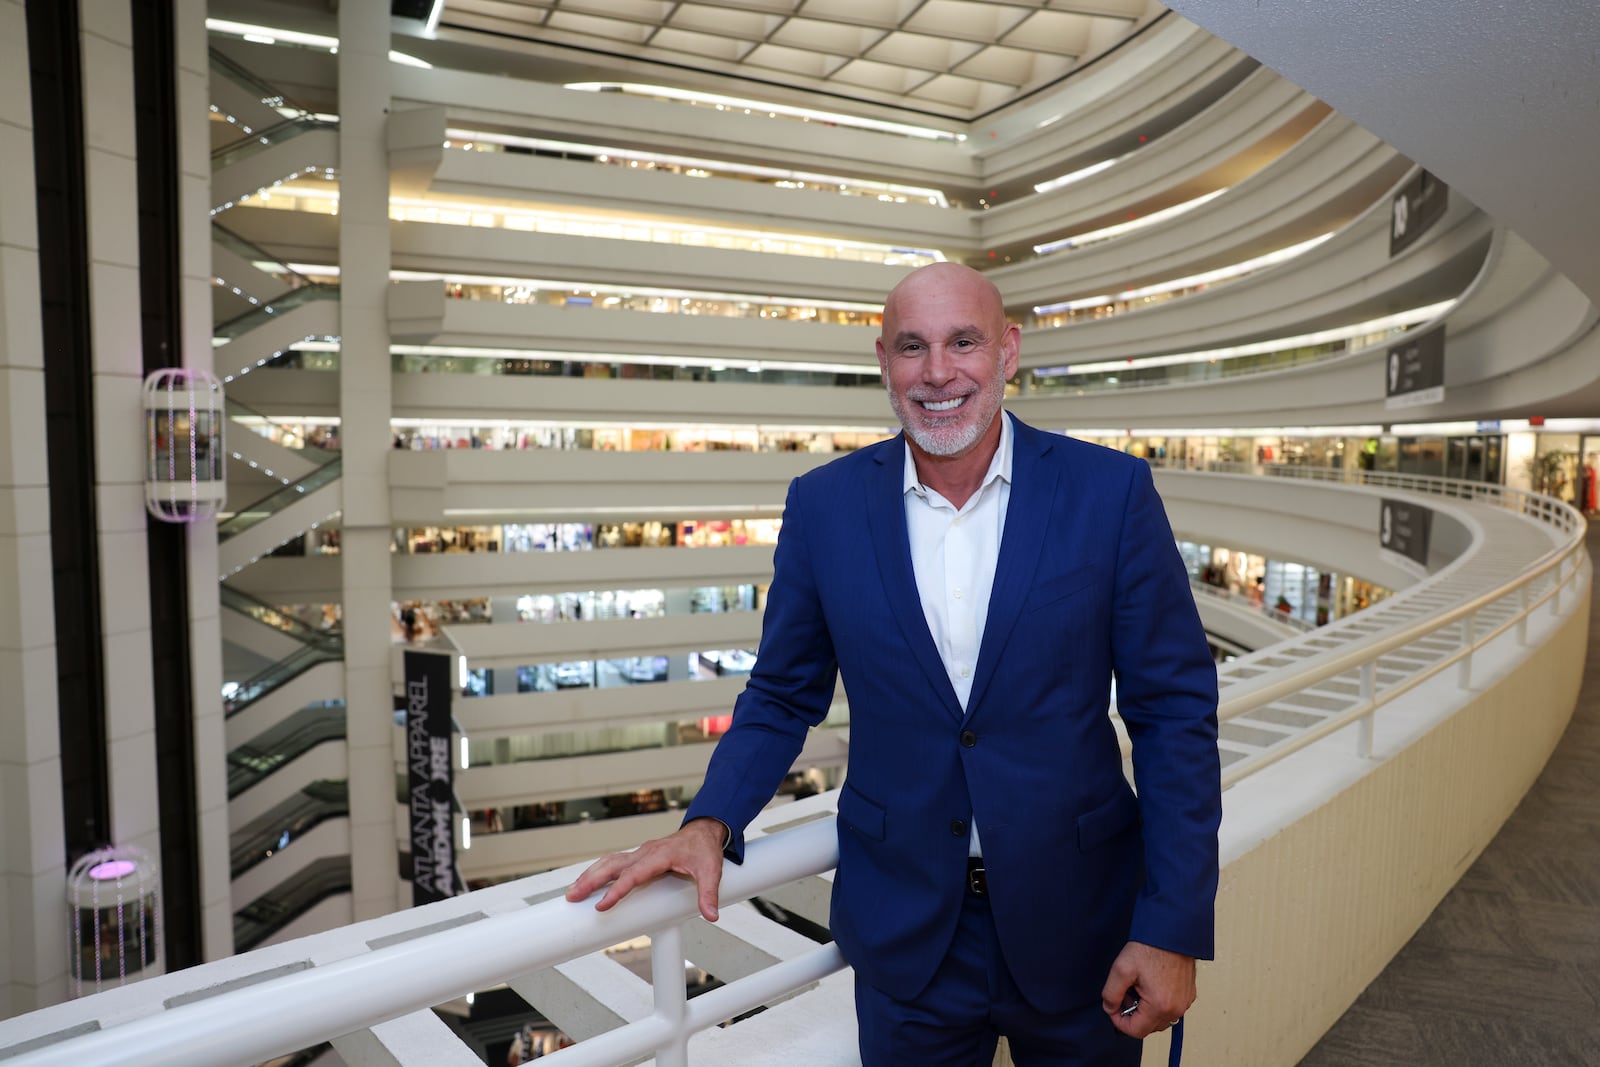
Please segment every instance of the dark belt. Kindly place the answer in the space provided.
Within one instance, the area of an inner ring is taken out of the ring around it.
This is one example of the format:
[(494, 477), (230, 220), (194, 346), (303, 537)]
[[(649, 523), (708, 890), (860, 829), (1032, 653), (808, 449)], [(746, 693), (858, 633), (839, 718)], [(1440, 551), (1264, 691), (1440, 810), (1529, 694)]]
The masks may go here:
[(982, 857), (969, 857), (967, 862), (966, 885), (967, 891), (976, 896), (984, 897), (988, 896), (986, 873)]

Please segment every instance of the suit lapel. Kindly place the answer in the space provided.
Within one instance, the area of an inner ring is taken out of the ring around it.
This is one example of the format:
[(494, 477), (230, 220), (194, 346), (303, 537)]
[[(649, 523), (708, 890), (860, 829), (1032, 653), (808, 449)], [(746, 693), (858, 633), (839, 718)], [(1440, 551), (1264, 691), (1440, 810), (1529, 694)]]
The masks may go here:
[(967, 705), (968, 713), (979, 707), (999, 664), (1000, 655), (1016, 623), (1038, 567), (1058, 478), (1057, 465), (1042, 462), (1053, 446), (1051, 435), (1029, 427), (1013, 418), (1014, 435), (1012, 477), (1001, 544), (971, 695)]
[(947, 711), (955, 717), (961, 716), (961, 709), (926, 622), (911, 560), (904, 502), (904, 434), (888, 447), (881, 448), (874, 458), (876, 465), (865, 488), (867, 514), (879, 571), (890, 608), (916, 661), (942, 697)]

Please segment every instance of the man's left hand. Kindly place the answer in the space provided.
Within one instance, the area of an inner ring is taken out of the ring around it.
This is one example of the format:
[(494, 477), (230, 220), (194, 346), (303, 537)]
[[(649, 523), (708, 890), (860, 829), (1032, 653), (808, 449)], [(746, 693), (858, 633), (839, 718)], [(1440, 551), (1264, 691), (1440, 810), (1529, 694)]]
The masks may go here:
[[(1124, 947), (1114, 962), (1102, 993), (1103, 1008), (1116, 1028), (1129, 1036), (1140, 1039), (1176, 1024), (1196, 999), (1196, 963), (1194, 958), (1130, 940)], [(1122, 1013), (1124, 1002), (1138, 999), (1138, 1007), (1127, 1016)]]

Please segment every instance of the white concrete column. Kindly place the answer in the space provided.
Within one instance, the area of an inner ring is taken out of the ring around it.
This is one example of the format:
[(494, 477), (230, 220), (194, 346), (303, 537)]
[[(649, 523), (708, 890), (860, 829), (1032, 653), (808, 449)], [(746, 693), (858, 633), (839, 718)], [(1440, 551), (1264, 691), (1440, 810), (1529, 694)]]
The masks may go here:
[(0, 424), (0, 688), (7, 696), (0, 718), (0, 797), (4, 797), (6, 825), (0, 837), (0, 1018), (55, 1003), (64, 997), (67, 960), (65, 883), (47, 466), (44, 417), (45, 408), (28, 46), (23, 0), (0, 0), (0, 411), (5, 412)]
[(139, 239), (132, 38), (129, 5), (79, 0), (86, 179), (98, 521), (111, 829), (114, 844), (141, 846), (159, 857), (160, 852), (146, 519), (143, 496), (144, 425), (141, 394), (143, 371), (140, 335)]
[(390, 103), (388, 58), (390, 36), (388, 4), (345, 4), (339, 8), (340, 213), (341, 355), (340, 385), (343, 515), (341, 542), (348, 736), (353, 910), (357, 920), (387, 913), (409, 902), (409, 893), (397, 877), (396, 774), (391, 676), (390, 607), (392, 600), (388, 471), (391, 400), (389, 334), (386, 307), (390, 253), (386, 121)]
[[(207, 961), (233, 954), (233, 937), (224, 714), (221, 700), (222, 662), (216, 523), (188, 526), (189, 611), (196, 796), (201, 856), (202, 951)], [(209, 94), (209, 66), (205, 0), (175, 0), (174, 20), (181, 246), (180, 279), (182, 363), (189, 368), (215, 372), (211, 339), (211, 288)]]

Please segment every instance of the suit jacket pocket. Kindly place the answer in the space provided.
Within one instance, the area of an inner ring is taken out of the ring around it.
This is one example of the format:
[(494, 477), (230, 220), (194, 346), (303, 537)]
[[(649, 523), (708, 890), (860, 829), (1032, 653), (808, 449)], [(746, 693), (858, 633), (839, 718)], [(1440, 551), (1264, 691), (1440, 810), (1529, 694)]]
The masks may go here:
[(840, 792), (838, 807), (839, 820), (867, 838), (878, 841), (885, 840), (885, 812), (882, 807), (868, 798), (847, 781)]
[(1078, 845), (1081, 852), (1087, 852), (1106, 842), (1137, 823), (1139, 816), (1138, 802), (1134, 794), (1123, 786), (1108, 801), (1078, 817), (1077, 822)]
[(1100, 569), (1094, 564), (1086, 564), (1067, 572), (1044, 580), (1034, 585), (1024, 602), (1023, 613), (1030, 613), (1050, 606), (1079, 592), (1094, 582)]

